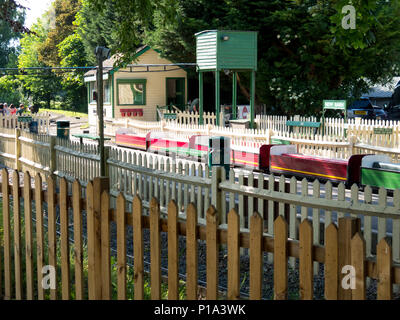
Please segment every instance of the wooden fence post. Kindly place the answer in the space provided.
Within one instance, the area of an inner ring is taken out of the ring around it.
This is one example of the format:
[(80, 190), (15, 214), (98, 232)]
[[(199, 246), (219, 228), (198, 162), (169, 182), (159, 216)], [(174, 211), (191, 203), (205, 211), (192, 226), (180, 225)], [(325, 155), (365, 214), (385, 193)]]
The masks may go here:
[(300, 293), (300, 300), (312, 300), (314, 295), (313, 290), (313, 252), (313, 236), (311, 223), (306, 219), (300, 224), (299, 237), (299, 271)]
[(191, 203), (190, 203), (187, 209), (186, 236), (186, 260), (187, 284), (187, 288), (186, 292), (188, 300), (197, 300), (198, 282), (198, 248), (197, 235), (198, 237), (197, 224), (198, 220), (197, 213), (195, 206)]
[(228, 282), (227, 299), (232, 300), (236, 300), (240, 298), (240, 237), (240, 219), (235, 209), (232, 209), (228, 214), (228, 228), (227, 233), (228, 261), (227, 265), (228, 267)]
[(143, 257), (144, 255), (143, 232), (143, 228), (142, 211), (143, 213), (142, 203), (141, 199), (136, 195), (133, 200), (132, 213), (133, 236), (134, 252), (134, 296), (135, 300), (143, 300), (144, 296), (144, 261)]
[(339, 246), (338, 250), (339, 254), (338, 258), (339, 262), (339, 281), (338, 285), (339, 293), (339, 300), (352, 300), (352, 291), (349, 289), (347, 290), (343, 288), (341, 284), (343, 277), (342, 271), (343, 267), (347, 265), (351, 265), (351, 240), (354, 235), (358, 232), (360, 232), (360, 218), (352, 218), (347, 217), (343, 218), (339, 218), (339, 222), (338, 235)]
[(21, 132), (19, 128), (15, 129), (15, 168), (17, 171), (21, 171), (21, 164), (19, 160), (19, 159), (21, 155), (21, 143), (19, 139)]
[(215, 208), (212, 206), (207, 210), (206, 217), (207, 222), (206, 227), (206, 269), (207, 267), (206, 276), (206, 284), (207, 282), (206, 296), (207, 300), (217, 300), (218, 296), (218, 268), (219, 260), (218, 239), (217, 232), (219, 223)]
[(250, 300), (259, 300), (262, 298), (263, 270), (263, 250), (262, 252), (263, 244), (263, 220), (261, 216), (256, 212), (250, 217)]
[(393, 292), (392, 281), (392, 250), (388, 242), (387, 238), (382, 238), (379, 242), (377, 246), (377, 272), (378, 276), (377, 299), (380, 300), (391, 300)]
[(149, 212), (150, 220), (150, 268), (151, 298), (153, 300), (161, 300), (161, 246), (160, 223), (160, 207), (157, 199), (153, 198), (150, 203), (150, 214)]
[(3, 168), (2, 171), (2, 183), (3, 217), (3, 230), (4, 252), (4, 263), (5, 293), (4, 297), (7, 301), (11, 299), (11, 265), (11, 227), (10, 216), (9, 183), (9, 177), (7, 169)]
[(89, 288), (89, 299), (94, 300), (100, 300), (102, 297), (102, 274), (101, 251), (101, 196), (102, 192), (109, 189), (109, 179), (105, 177), (98, 177), (88, 184), (87, 193), (87, 221), (88, 243), (88, 258), (89, 282), (88, 280)]
[(328, 300), (338, 300), (338, 286), (339, 282), (338, 279), (339, 275), (338, 270), (338, 231), (336, 226), (333, 222), (326, 228), (325, 235), (325, 276), (325, 298)]
[(366, 245), (365, 241), (360, 233), (356, 233), (356, 235), (352, 238), (351, 243), (351, 261), (352, 261), (351, 265), (355, 268), (356, 276), (356, 284), (355, 282), (356, 287), (352, 291), (352, 300), (365, 300), (366, 296), (366, 270), (365, 266), (366, 266), (365, 262), (366, 252)]
[(56, 165), (56, 152), (55, 148), (56, 144), (56, 138), (55, 136), (51, 136), (50, 139), (50, 165), (49, 167), (50, 171), (50, 175), (53, 175), (56, 170), (57, 170)]
[(274, 222), (274, 288), (274, 300), (287, 300), (288, 282), (288, 258), (287, 249), (288, 229), (288, 225), (284, 217), (280, 215)]

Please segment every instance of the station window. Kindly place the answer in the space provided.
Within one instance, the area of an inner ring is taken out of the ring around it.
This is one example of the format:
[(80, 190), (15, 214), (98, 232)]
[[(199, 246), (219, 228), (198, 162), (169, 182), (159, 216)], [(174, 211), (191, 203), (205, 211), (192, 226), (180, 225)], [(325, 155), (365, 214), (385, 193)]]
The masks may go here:
[[(111, 102), (111, 94), (110, 81), (108, 80), (104, 80), (103, 83), (103, 102), (106, 104), (110, 104)], [(88, 83), (89, 91), (89, 95), (90, 103), (96, 103), (96, 100), (94, 100), (94, 92), (98, 91), (97, 90), (97, 83), (95, 82), (90, 82)]]
[(117, 82), (117, 87), (118, 105), (146, 105), (146, 79), (118, 79)]

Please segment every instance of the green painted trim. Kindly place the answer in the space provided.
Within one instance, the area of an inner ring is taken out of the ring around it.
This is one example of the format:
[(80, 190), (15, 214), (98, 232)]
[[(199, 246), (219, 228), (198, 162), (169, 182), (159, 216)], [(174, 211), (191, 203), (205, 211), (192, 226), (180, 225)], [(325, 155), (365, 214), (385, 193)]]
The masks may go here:
[[(147, 79), (117, 79), (116, 82), (117, 82), (116, 87), (117, 85), (117, 102), (118, 106), (144, 106), (146, 105), (147, 83)], [(119, 100), (119, 85), (120, 83), (125, 84), (129, 84), (131, 85), (135, 83), (140, 83), (144, 84), (143, 103), (141, 104), (121, 104)]]
[(204, 104), (203, 97), (203, 72), (201, 71), (199, 71), (199, 124), (202, 125), (204, 124), (203, 107), (203, 102)]
[(277, 144), (290, 145), (290, 142), (285, 140), (272, 138), (271, 141), (272, 144)]
[(114, 84), (114, 72), (110, 72), (111, 78), (111, 90), (112, 98), (111, 96), (112, 112), (112, 117), (114, 120), (115, 116), (115, 100), (114, 93), (115, 95)]
[(250, 128), (255, 129), (254, 123), (255, 113), (255, 80), (256, 76), (255, 71), (252, 71), (251, 74), (251, 84), (250, 103)]
[(400, 172), (389, 171), (373, 169), (374, 168), (361, 168), (361, 185), (369, 185), (373, 187), (383, 187), (389, 189), (395, 190), (396, 189), (400, 189)]
[[(88, 102), (87, 104), (89, 105), (91, 103), (90, 98), (90, 82), (88, 82), (87, 85), (87, 100), (88, 98), (87, 102)], [(88, 114), (89, 112), (89, 107), (88, 109)]]
[(215, 73), (215, 95), (216, 113), (216, 125), (219, 126), (220, 126), (220, 73), (221, 72), (217, 71)]
[[(142, 49), (142, 50), (135, 54), (134, 59), (136, 59), (145, 53), (152, 48), (148, 46), (146, 46), (146, 47)], [(112, 73), (118, 72), (121, 68), (125, 68), (123, 65), (122, 67), (118, 67), (114, 68), (108, 72), (111, 74)]]
[(233, 72), (233, 76), (232, 83), (233, 87), (232, 98), (232, 108), (233, 120), (236, 120), (237, 118), (237, 73), (235, 72)]
[(287, 126), (302, 127), (319, 128), (321, 125), (321, 123), (319, 122), (301, 121), (287, 121), (286, 124)]
[(151, 49), (151, 47), (149, 46), (144, 47), (141, 51), (140, 51), (135, 54), (134, 59), (136, 59)]

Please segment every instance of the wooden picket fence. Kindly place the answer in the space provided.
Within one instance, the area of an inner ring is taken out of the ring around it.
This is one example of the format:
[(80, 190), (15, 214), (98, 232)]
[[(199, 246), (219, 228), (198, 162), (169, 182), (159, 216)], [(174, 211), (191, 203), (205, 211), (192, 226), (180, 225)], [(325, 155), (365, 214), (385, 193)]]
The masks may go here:
[[(114, 297), (121, 300), (132, 298), (127, 289), (132, 283), (127, 283), (127, 226), (133, 227), (133, 254), (134, 258), (133, 299), (144, 299), (146, 272), (144, 265), (144, 230), (150, 230), (150, 299), (161, 300), (162, 277), (161, 266), (161, 231), (168, 234), (168, 299), (179, 299), (179, 236), (185, 237), (186, 251), (186, 299), (199, 299), (198, 270), (198, 251), (199, 239), (206, 243), (206, 299), (240, 299), (240, 248), (250, 249), (249, 284), (249, 299), (261, 299), (265, 282), (263, 274), (264, 253), (271, 253), (274, 257), (274, 300), (288, 299), (288, 258), (299, 258), (299, 298), (304, 299), (314, 299), (313, 266), (314, 261), (325, 264), (325, 299), (366, 299), (367, 277), (378, 280), (377, 299), (393, 299), (393, 284), (400, 284), (400, 265), (392, 263), (392, 249), (386, 238), (382, 239), (377, 246), (376, 260), (371, 260), (365, 253), (365, 242), (360, 231), (358, 218), (340, 218), (338, 225), (332, 223), (325, 229), (326, 242), (324, 247), (313, 243), (313, 228), (306, 218), (300, 225), (300, 237), (298, 241), (288, 237), (288, 225), (284, 217), (278, 216), (274, 221), (274, 233), (266, 235), (261, 216), (256, 212), (251, 216), (249, 230), (241, 230), (238, 212), (233, 209), (227, 214), (227, 226), (220, 225), (218, 211), (212, 206), (207, 209), (206, 224), (199, 224), (196, 208), (192, 203), (186, 207), (186, 221), (181, 220), (174, 200), (169, 201), (167, 218), (161, 218), (159, 204), (156, 198), (152, 198), (148, 211), (144, 210), (140, 196), (134, 196), (131, 211), (127, 211), (127, 202), (123, 194), (118, 195), (115, 207), (110, 206), (109, 181), (103, 178), (97, 178), (87, 184), (86, 197), (82, 197), (82, 188), (77, 180), (71, 185), (62, 177), (58, 186), (51, 176), (46, 179), (46, 189), (40, 174), (35, 177), (34, 189), (29, 173), (25, 173), (21, 187), (18, 172), (14, 170), (10, 184), (7, 170), (2, 170), (2, 185), (3, 227), (1, 269), (1, 295), (6, 299), (72, 299), (110, 299)], [(227, 290), (221, 295), (219, 283), (219, 252), (221, 244), (227, 246)], [(41, 284), (44, 277), (41, 269), (47, 264), (55, 268), (56, 286), (45, 290)], [(346, 289), (341, 285), (343, 279), (342, 268), (350, 264), (355, 270), (355, 289)], [(112, 267), (111, 226), (116, 223), (116, 284), (111, 281)], [(83, 258), (86, 249), (87, 260)], [(82, 221), (86, 215), (86, 224)]]
[[(135, 150), (121, 150), (117, 148), (106, 148), (106, 161), (107, 174), (110, 178), (110, 193), (114, 202), (121, 191), (130, 203), (138, 193), (144, 202), (144, 206), (147, 210), (152, 197), (158, 198), (162, 214), (166, 214), (168, 203), (174, 198), (182, 215), (189, 202), (196, 206), (200, 219), (205, 219), (206, 211), (213, 204), (221, 215), (221, 223), (225, 223), (225, 214), (235, 207), (241, 218), (241, 228), (248, 228), (251, 213), (256, 210), (269, 222), (269, 230), (273, 230), (273, 217), (284, 204), (277, 205), (277, 201), (284, 198), (286, 192), (293, 200), (296, 195), (310, 196), (305, 206), (300, 202), (290, 206), (288, 220), (291, 239), (298, 240), (298, 224), (295, 217), (300, 214), (303, 221), (307, 216), (307, 211), (312, 212), (313, 218), (314, 243), (323, 244), (323, 234), (319, 226), (321, 218), (327, 226), (335, 216), (342, 217), (349, 207), (357, 209), (358, 204), (366, 205), (365, 210), (357, 211), (361, 216), (368, 212), (363, 221), (364, 235), (367, 247), (367, 255), (371, 255), (376, 244), (375, 235), (378, 241), (387, 235), (392, 236), (393, 260), (400, 263), (400, 219), (392, 214), (391, 207), (396, 211), (399, 206), (400, 191), (395, 191), (392, 196), (383, 188), (376, 197), (368, 186), (363, 191), (354, 187), (346, 193), (345, 186), (341, 184), (336, 188), (329, 183), (323, 184), (316, 181), (312, 184), (306, 181), (297, 181), (293, 178), (290, 182), (282, 176), (280, 178), (259, 173), (246, 173), (231, 170), (228, 182), (224, 174), (211, 171), (207, 165), (187, 160), (170, 158), (163, 155), (157, 155)], [(44, 176), (54, 175), (60, 178), (65, 178), (71, 183), (77, 178), (84, 188), (89, 181), (99, 175), (100, 159), (96, 145), (81, 145), (77, 142), (44, 135), (37, 135), (14, 129), (0, 129), (0, 160), (7, 167), (21, 171), (28, 171), (34, 177), (38, 172)], [(274, 201), (264, 196), (262, 192), (272, 190), (279, 191)], [(325, 202), (330, 199), (338, 200), (332, 208), (326, 209)], [(387, 215), (378, 215), (384, 211), (381, 207), (388, 208)], [(339, 210), (337, 206), (342, 204), (348, 207)], [(331, 151), (327, 148), (324, 155), (329, 156)], [(308, 149), (307, 152), (314, 154), (314, 150)], [(299, 152), (304, 147), (299, 144)], [(246, 193), (242, 193), (241, 188), (245, 188)], [(339, 146), (335, 153), (340, 152)]]

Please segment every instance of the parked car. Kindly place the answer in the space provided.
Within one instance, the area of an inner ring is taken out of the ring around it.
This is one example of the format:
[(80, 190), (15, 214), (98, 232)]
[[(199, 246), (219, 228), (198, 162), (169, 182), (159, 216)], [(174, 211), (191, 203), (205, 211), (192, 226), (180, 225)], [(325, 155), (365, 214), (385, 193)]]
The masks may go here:
[(380, 120), (386, 120), (388, 119), (388, 115), (384, 108), (377, 106), (373, 106), (375, 115), (375, 119)]
[(374, 106), (371, 101), (367, 98), (362, 98), (357, 100), (356, 100), (348, 107), (347, 111), (347, 115), (349, 119), (358, 117), (364, 119), (376, 119), (380, 120), (380, 119), (384, 120), (387, 118), (387, 114), (384, 109), (377, 106)]
[(400, 105), (393, 105), (395, 106), (390, 106), (386, 109), (387, 115), (387, 119), (390, 120), (400, 120)]

